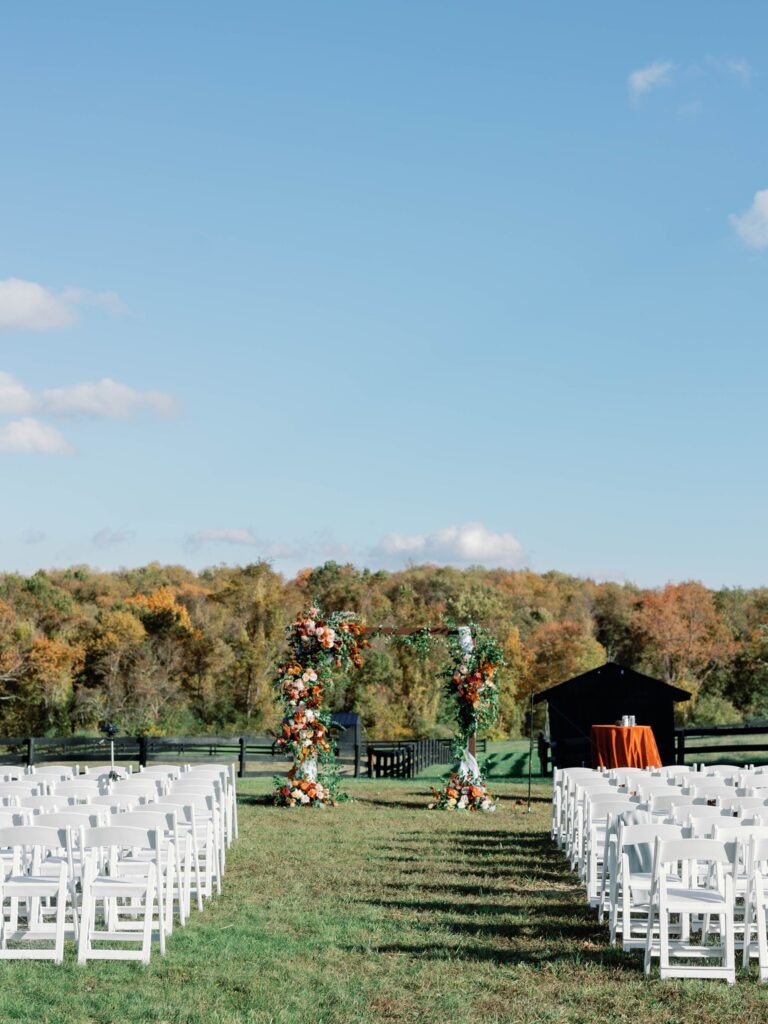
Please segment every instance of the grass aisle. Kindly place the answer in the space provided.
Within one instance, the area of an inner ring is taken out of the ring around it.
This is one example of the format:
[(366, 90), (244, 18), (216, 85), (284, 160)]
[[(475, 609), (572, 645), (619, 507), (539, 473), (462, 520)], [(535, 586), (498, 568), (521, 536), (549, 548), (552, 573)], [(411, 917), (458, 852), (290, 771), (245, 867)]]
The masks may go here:
[(633, 1022), (763, 1022), (768, 1012), (768, 990), (749, 977), (732, 990), (721, 983), (645, 981), (638, 958), (613, 951), (548, 836), (548, 789), (536, 786), (537, 804), (531, 816), (515, 801), (525, 793), (523, 785), (495, 785), (502, 798), (497, 815), (470, 816), (426, 812), (427, 783), (350, 783), (354, 801), (329, 812), (279, 811), (265, 805), (266, 784), (259, 779), (241, 785), (241, 838), (230, 854), (224, 894), (171, 938), (166, 958), (155, 957), (147, 970), (132, 964), (104, 963), (77, 968), (72, 949), (63, 968), (44, 963), (0, 964), (0, 1020), (58, 1024), (138, 1024), (144, 1022), (211, 1024), (407, 1024), (494, 1024), (498, 1022)]

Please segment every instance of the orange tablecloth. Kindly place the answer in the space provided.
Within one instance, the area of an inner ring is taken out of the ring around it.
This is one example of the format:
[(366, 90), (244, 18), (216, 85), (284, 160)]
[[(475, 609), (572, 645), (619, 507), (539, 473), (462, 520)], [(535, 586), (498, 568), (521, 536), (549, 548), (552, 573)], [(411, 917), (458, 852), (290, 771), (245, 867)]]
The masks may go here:
[(602, 767), (608, 768), (621, 767), (661, 767), (662, 763), (651, 726), (635, 726), (593, 725), (591, 730), (592, 762), (593, 768)]

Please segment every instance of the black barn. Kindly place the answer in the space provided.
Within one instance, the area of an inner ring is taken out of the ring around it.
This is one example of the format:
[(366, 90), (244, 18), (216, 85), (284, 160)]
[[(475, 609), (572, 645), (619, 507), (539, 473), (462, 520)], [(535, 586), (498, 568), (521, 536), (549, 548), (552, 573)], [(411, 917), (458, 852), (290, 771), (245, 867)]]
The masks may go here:
[(602, 666), (542, 691), (534, 697), (534, 703), (548, 702), (549, 735), (552, 748), (553, 764), (558, 768), (591, 765), (591, 725), (614, 723), (624, 715), (635, 715), (638, 725), (648, 725), (652, 727), (663, 765), (675, 762), (674, 725), (674, 703), (689, 700), (692, 695), (681, 689), (610, 661)]

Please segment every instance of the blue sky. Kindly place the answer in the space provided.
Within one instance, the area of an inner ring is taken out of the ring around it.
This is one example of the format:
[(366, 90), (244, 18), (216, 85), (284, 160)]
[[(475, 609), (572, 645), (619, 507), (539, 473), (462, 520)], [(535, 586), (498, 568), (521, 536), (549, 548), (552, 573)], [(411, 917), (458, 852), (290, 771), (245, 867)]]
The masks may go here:
[(284, 573), (331, 558), (394, 568), (410, 560), (521, 566), (659, 584), (695, 577), (713, 585), (766, 585), (766, 313), (768, 306), (767, 8), (762, 4), (670, 3), (341, 2), (109, 4), (4, 3), (0, 27), (0, 567), (24, 571), (84, 562), (107, 568), (161, 560), (193, 566), (270, 557)]

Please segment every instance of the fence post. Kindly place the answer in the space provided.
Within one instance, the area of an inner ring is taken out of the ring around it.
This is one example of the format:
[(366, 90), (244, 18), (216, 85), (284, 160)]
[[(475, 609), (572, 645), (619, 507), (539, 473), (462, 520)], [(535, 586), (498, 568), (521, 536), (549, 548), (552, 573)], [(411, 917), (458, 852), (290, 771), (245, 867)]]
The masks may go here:
[(360, 744), (357, 740), (354, 745), (354, 776), (355, 778), (359, 777), (360, 773), (361, 753), (361, 748)]
[(35, 737), (27, 737), (27, 765), (31, 767), (35, 765)]
[(246, 738), (242, 736), (239, 739), (239, 763), (238, 776), (241, 778), (245, 777), (246, 765)]
[(147, 767), (148, 753), (148, 742), (147, 737), (142, 735), (138, 737), (139, 753), (139, 763), (142, 768)]
[(680, 765), (684, 765), (685, 761), (685, 734), (683, 730), (676, 732), (677, 746), (677, 763)]

